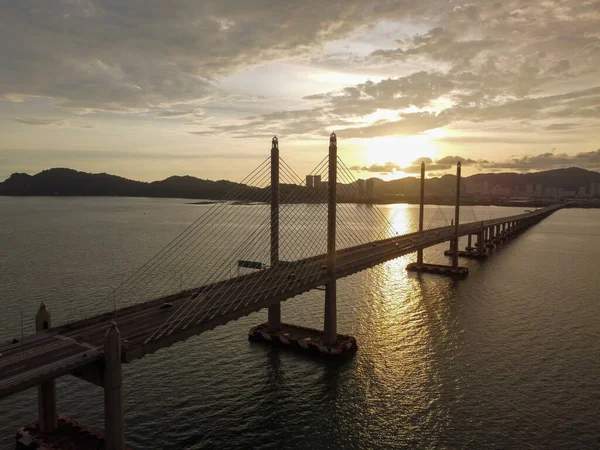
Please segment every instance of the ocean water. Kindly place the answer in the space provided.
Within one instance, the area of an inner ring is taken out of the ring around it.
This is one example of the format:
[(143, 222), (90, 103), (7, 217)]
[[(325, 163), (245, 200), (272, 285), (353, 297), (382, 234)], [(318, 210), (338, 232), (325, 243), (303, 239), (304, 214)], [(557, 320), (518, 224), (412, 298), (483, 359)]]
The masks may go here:
[[(343, 363), (319, 360), (246, 341), (249, 327), (267, 320), (264, 310), (124, 366), (124, 386), (127, 442), (135, 449), (230, 449), (551, 448), (600, 448), (600, 210), (563, 209), (497, 249), (484, 261), (460, 261), (471, 270), (466, 280), (407, 274), (404, 268), (415, 256), (409, 255), (338, 281), (338, 331), (355, 335), (360, 348), (354, 359)], [(211, 205), (190, 205), (179, 199), (86, 198), (0, 198), (0, 339), (4, 340), (32, 330), (34, 313), (42, 300), (48, 304), (56, 324), (110, 308), (110, 290), (164, 246)], [(59, 411), (103, 431), (103, 394), (100, 388), (67, 375), (56, 382)], [(14, 433), (19, 426), (37, 420), (35, 389), (0, 400), (0, 449), (14, 449)], [(282, 303), (284, 321), (322, 328), (324, 292), (314, 291)], [(522, 212), (511, 208), (476, 207), (470, 212), (479, 219)], [(409, 216), (414, 217), (413, 206), (379, 206), (384, 215)], [(442, 245), (426, 250), (426, 261), (444, 262)], [(429, 217), (435, 217), (436, 207), (428, 207)]]

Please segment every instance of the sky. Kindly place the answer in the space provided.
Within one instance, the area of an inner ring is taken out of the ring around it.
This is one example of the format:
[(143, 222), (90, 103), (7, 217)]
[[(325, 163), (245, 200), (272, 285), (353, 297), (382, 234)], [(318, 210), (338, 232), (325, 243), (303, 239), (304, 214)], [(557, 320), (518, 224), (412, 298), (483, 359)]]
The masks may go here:
[(300, 175), (310, 172), (326, 154), (330, 132), (337, 133), (339, 155), (358, 178), (378, 177), (388, 179), (414, 175), (425, 160), (429, 177), (452, 172), (457, 159), (462, 161), (463, 174), (497, 171), (533, 171), (574, 166), (600, 171), (600, 0), (484, 0), (467, 2), (442, 0), (169, 0), (0, 0), (0, 181), (14, 172), (34, 173), (53, 167), (67, 167), (90, 172), (107, 172), (138, 180), (158, 180), (173, 175), (190, 175), (202, 178), (240, 180), (268, 156), (272, 136), (277, 134), (282, 158)]

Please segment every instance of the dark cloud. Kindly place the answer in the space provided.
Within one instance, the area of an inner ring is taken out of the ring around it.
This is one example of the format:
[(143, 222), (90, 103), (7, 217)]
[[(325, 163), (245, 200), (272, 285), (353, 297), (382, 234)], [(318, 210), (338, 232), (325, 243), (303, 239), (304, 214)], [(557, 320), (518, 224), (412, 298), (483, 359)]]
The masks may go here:
[(18, 117), (13, 119), (15, 121), (23, 124), (35, 126), (59, 125), (64, 124), (64, 121), (60, 119), (48, 119), (34, 118), (32, 117), (28, 118), (22, 117)]
[(402, 167), (397, 164), (390, 162), (380, 165), (376, 164), (371, 166), (355, 166), (350, 168), (353, 170), (388, 174), (396, 172), (401, 172), (409, 174), (419, 174), (421, 169), (421, 162), (425, 162), (425, 166), (428, 176), (432, 176), (433, 173), (440, 174), (450, 171), (454, 172), (457, 162), (461, 161), (461, 166), (473, 166), (480, 170), (492, 172), (505, 170), (523, 172), (545, 170), (569, 167), (584, 167), (590, 170), (600, 170), (600, 149), (594, 151), (578, 153), (574, 155), (569, 155), (565, 153), (556, 153), (548, 152), (532, 156), (517, 157), (504, 161), (475, 160), (458, 156), (448, 156), (434, 161), (426, 157), (417, 159), (408, 166)]
[(487, 161), (476, 161), (472, 159), (458, 156), (447, 156), (434, 161), (430, 158), (419, 158), (412, 162), (410, 166), (404, 167), (401, 170), (406, 173), (420, 173), (421, 167), (421, 163), (425, 161), (425, 168), (427, 173), (435, 171), (447, 171), (456, 167), (459, 160), (463, 166), (468, 165), (478, 165), (482, 163), (487, 163)]
[(397, 164), (390, 162), (383, 164), (376, 164), (369, 166), (354, 166), (349, 168), (352, 170), (367, 172), (370, 172), (383, 174), (387, 174), (392, 173), (396, 171), (401, 170), (401, 167)]
[(22, 0), (17, 2), (6, 1), (0, 2), (0, 58), (3, 62), (0, 74), (1, 98), (16, 98), (27, 96), (50, 97), (66, 108), (118, 111), (137, 111), (181, 101), (201, 100), (215, 94), (214, 81), (241, 68), (273, 60), (303, 55), (328, 41), (342, 38), (362, 25), (380, 20), (397, 20), (415, 13), (425, 13), (433, 7), (430, 1), (408, 6), (402, 0), (384, 0), (375, 4), (352, 0), (287, 2), (228, 0), (173, 0), (167, 3), (151, 0), (124, 2), (109, 0), (44, 1)]
[(578, 153), (574, 155), (569, 155), (565, 153), (544, 153), (533, 156), (527, 156), (516, 158), (503, 162), (488, 162), (480, 164), (481, 169), (497, 169), (523, 171), (528, 171), (545, 170), (557, 168), (572, 167), (570, 166), (582, 167), (593, 170), (600, 169), (600, 149), (594, 151)]
[(409, 174), (413, 174), (420, 173), (422, 163), (425, 163), (425, 168), (427, 173), (435, 171), (446, 171), (455, 167), (457, 162), (460, 161), (462, 165), (473, 165), (477, 164), (488, 163), (488, 161), (477, 161), (467, 158), (462, 158), (458, 156), (448, 156), (435, 161), (428, 157), (422, 157), (415, 160), (408, 166), (403, 167), (393, 162), (388, 162), (382, 165), (378, 164), (367, 166), (355, 166), (350, 168), (354, 170), (387, 174), (399, 171)]
[(578, 127), (578, 124), (574, 123), (554, 123), (552, 124), (544, 127), (544, 130), (553, 131), (558, 131), (569, 130)]

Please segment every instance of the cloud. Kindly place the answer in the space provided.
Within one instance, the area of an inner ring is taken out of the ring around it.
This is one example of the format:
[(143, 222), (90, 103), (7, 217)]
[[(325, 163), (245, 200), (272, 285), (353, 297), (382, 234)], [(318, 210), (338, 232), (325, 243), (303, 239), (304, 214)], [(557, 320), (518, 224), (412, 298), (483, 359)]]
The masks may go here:
[[(425, 34), (421, 35), (417, 35), (407, 40), (399, 41), (401, 47), (390, 50), (377, 50), (370, 54), (369, 59), (376, 62), (392, 62), (405, 59), (416, 56), (426, 56), (438, 61), (450, 62), (455, 65), (460, 64), (468, 64), (480, 53), (502, 44), (503, 40), (491, 39), (483, 39), (459, 40), (457, 34), (447, 29), (441, 27), (437, 27), (430, 30)], [(460, 7), (455, 8), (455, 12), (470, 10)], [(470, 11), (476, 11), (475, 5), (466, 5), (473, 6)]]
[(553, 131), (558, 131), (569, 130), (578, 127), (578, 124), (574, 123), (554, 123), (552, 124), (544, 127), (544, 130)]
[(395, 163), (390, 162), (368, 166), (354, 166), (349, 169), (357, 171), (379, 173), (384, 175), (399, 172), (410, 174), (419, 174), (421, 169), (421, 163), (425, 162), (426, 173), (430, 176), (434, 173), (438, 175), (454, 171), (459, 160), (462, 166), (473, 166), (479, 170), (491, 172), (505, 170), (522, 172), (546, 170), (569, 167), (581, 167), (590, 170), (600, 170), (600, 149), (595, 151), (583, 152), (572, 155), (548, 152), (536, 155), (517, 157), (504, 161), (475, 160), (458, 156), (448, 156), (435, 160), (425, 157), (417, 159), (407, 166), (402, 167)]
[(384, 174), (394, 173), (402, 168), (397, 164), (392, 162), (388, 162), (384, 164), (376, 164), (369, 166), (356, 166), (350, 167), (350, 170), (353, 170), (365, 172), (370, 172)]
[(425, 168), (427, 173), (435, 171), (446, 171), (455, 167), (457, 162), (460, 161), (462, 165), (478, 165), (484, 163), (488, 163), (488, 161), (477, 161), (467, 158), (463, 158), (459, 156), (447, 156), (435, 161), (428, 157), (422, 157), (415, 160), (408, 166), (403, 167), (393, 162), (388, 162), (384, 164), (376, 164), (369, 166), (354, 166), (349, 169), (366, 172), (372, 172), (384, 174), (388, 174), (400, 171), (409, 174), (413, 174), (420, 173), (422, 163), (425, 163)]
[(31, 118), (23, 117), (17, 117), (12, 119), (20, 123), (28, 125), (36, 126), (59, 125), (63, 124), (65, 122), (60, 119), (45, 119), (37, 118), (29, 117)]
[(540, 154), (533, 156), (526, 156), (515, 158), (502, 162), (488, 162), (480, 164), (481, 169), (497, 169), (523, 171), (531, 171), (570, 167), (574, 166), (581, 167), (591, 170), (596, 170), (600, 169), (600, 149), (594, 151), (578, 153), (574, 155), (569, 155), (565, 153), (553, 153), (549, 152)]
[(447, 171), (456, 167), (459, 160), (462, 166), (473, 165), (478, 165), (482, 163), (487, 163), (487, 161), (477, 161), (469, 158), (465, 158), (458, 156), (447, 156), (434, 161), (429, 158), (419, 158), (411, 163), (411, 165), (402, 168), (401, 170), (406, 173), (420, 173), (421, 167), (421, 163), (425, 162), (425, 168), (427, 173), (435, 171)]

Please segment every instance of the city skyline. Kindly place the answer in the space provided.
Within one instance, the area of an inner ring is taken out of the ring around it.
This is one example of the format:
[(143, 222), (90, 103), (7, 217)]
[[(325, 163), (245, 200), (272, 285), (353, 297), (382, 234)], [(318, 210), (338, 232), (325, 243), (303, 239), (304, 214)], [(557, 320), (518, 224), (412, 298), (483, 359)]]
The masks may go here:
[(271, 135), (279, 135), (282, 156), (301, 173), (309, 173), (326, 151), (328, 132), (337, 132), (341, 157), (352, 167), (357, 178), (379, 177), (386, 180), (415, 174), (422, 159), (428, 162), (429, 177), (452, 172), (456, 159), (462, 159), (464, 174), (495, 171), (531, 171), (572, 166), (600, 170), (599, 132), (600, 110), (598, 7), (595, 1), (473, 2), (361, 2), (249, 4), (241, 2), (173, 2), (169, 7), (148, 1), (125, 6), (102, 1), (80, 0), (60, 3), (22, 3), (0, 6), (0, 55), (4, 62), (0, 77), (0, 180), (15, 172), (35, 173), (51, 167), (68, 167), (91, 172), (106, 172), (141, 180), (160, 179), (175, 174), (205, 178), (238, 180), (267, 156)]

